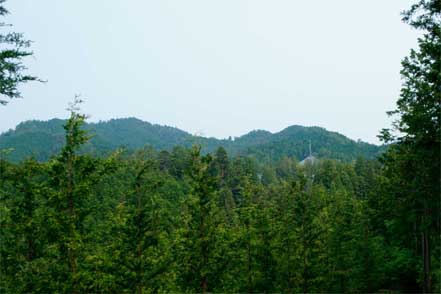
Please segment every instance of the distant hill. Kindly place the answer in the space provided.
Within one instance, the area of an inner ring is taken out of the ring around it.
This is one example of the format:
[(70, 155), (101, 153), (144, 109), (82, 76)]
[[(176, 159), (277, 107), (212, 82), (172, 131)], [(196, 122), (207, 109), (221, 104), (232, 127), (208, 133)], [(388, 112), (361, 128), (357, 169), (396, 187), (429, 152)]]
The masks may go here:
[[(319, 127), (291, 126), (277, 133), (260, 130), (253, 131), (236, 139), (219, 139), (194, 136), (177, 128), (152, 124), (135, 118), (124, 118), (95, 123), (87, 123), (84, 128), (90, 132), (93, 136), (89, 143), (84, 147), (84, 151), (90, 152), (97, 155), (106, 154), (120, 147), (130, 150), (138, 149), (148, 145), (158, 150), (170, 150), (176, 146), (183, 146), (188, 147), (194, 144), (200, 144), (205, 152), (211, 152), (222, 146), (232, 155), (252, 156), (260, 160), (270, 161), (279, 159), (285, 156), (293, 157), (300, 160), (308, 155), (308, 145), (311, 140), (314, 155), (319, 158), (330, 158), (349, 161), (359, 157), (372, 158), (376, 156), (382, 151), (383, 147), (361, 142), (357, 142), (335, 132), (331, 132)], [(46, 121), (27, 121), (19, 124), (14, 130), (10, 130), (0, 135), (0, 150), (12, 148), (12, 151), (2, 156), (8, 160), (16, 162), (33, 155), (39, 161), (45, 161), (61, 150), (64, 143), (64, 132), (63, 125), (66, 120), (56, 119)]]

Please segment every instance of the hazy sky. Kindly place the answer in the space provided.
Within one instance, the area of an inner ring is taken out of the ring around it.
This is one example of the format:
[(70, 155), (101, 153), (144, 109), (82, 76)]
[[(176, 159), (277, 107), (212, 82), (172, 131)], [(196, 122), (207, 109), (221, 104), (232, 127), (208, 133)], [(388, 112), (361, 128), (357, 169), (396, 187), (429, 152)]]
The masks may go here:
[(9, 0), (5, 3), (11, 14), (6, 20), (14, 25), (14, 30), (24, 32), (26, 37), (34, 41), (32, 48), (36, 56), (27, 62), (31, 72), (48, 81), (44, 84), (33, 83), (22, 87), (24, 99), (12, 101), (5, 107), (0, 106), (0, 132), (16, 126), (19, 122), (30, 119), (65, 118), (68, 114), (65, 109), (76, 93), (81, 93), (86, 102), (82, 108), (94, 121), (133, 116), (150, 122), (175, 126), (192, 133), (201, 132), (206, 136), (224, 137), (241, 135), (254, 129), (263, 129), (275, 132), (293, 124), (321, 126), (356, 139), (377, 143), (376, 136), (381, 128), (389, 126), (390, 122), (384, 112), (394, 108), (401, 84), (399, 75), (400, 61), (416, 43), (417, 33), (401, 22), (400, 11), (409, 7), (413, 0), (319, 0), (315, 1), (295, 0), (198, 0), (152, 1), (142, 0)]

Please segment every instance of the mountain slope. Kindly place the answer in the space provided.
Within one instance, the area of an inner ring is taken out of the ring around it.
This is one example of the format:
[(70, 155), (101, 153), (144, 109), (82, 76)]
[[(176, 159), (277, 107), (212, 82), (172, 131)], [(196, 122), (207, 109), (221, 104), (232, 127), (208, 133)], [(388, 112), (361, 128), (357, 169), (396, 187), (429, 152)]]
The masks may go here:
[[(252, 156), (260, 160), (277, 160), (285, 156), (295, 157), (300, 160), (308, 155), (309, 142), (311, 142), (314, 155), (318, 157), (324, 157), (350, 161), (359, 156), (370, 158), (377, 156), (381, 152), (382, 147), (362, 142), (356, 142), (338, 133), (328, 131), (319, 127), (291, 126), (277, 133), (271, 133), (267, 131), (257, 130), (232, 140), (209, 138), (194, 136), (177, 128), (151, 124), (135, 118), (127, 118), (123, 119), (113, 119), (105, 122), (91, 123), (86, 124), (85, 128), (94, 136), (83, 150), (95, 154), (105, 154), (121, 147), (132, 150), (148, 145), (158, 150), (170, 150), (175, 146), (183, 146), (188, 147), (194, 144), (200, 144), (205, 152), (211, 152), (222, 146), (232, 155)], [(5, 159), (16, 162), (30, 156), (42, 161), (48, 160), (51, 156), (60, 151), (64, 143), (64, 132), (63, 125), (66, 120), (56, 119), (46, 121), (29, 121), (21, 123), (14, 129), (0, 135), (0, 149), (14, 149), (9, 152), (2, 152)]]
[(306, 127), (295, 125), (287, 128), (279, 132), (272, 135), (270, 140), (261, 144), (248, 147), (243, 153), (248, 155), (252, 155), (260, 159), (277, 160), (285, 156), (294, 157), (298, 159), (302, 159), (309, 155), (309, 142), (311, 142), (313, 154), (318, 157), (325, 158), (331, 158), (346, 161), (352, 160), (360, 156), (368, 158), (374, 158), (385, 148), (362, 142), (357, 142), (335, 132), (331, 132), (319, 127)]

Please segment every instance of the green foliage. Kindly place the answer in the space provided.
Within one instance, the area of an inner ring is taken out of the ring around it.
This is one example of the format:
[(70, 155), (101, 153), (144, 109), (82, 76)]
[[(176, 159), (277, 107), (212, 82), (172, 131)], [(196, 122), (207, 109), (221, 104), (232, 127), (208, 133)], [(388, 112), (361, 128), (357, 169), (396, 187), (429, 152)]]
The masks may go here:
[[(393, 136), (391, 130), (384, 130), (382, 136), (383, 140), (395, 143), (383, 157), (384, 174), (388, 180), (383, 185), (390, 191), (387, 205), (382, 210), (394, 209), (383, 213), (387, 225), (384, 229), (399, 249), (394, 252), (396, 264), (402, 267), (402, 274), (412, 277), (412, 283), (422, 285), (423, 292), (441, 291), (439, 271), (440, 263), (440, 221), (441, 207), (440, 203), (441, 171), (440, 140), (441, 132), (440, 124), (441, 118), (441, 5), (439, 0), (420, 0), (407, 11), (403, 12), (403, 20), (414, 28), (423, 30), (423, 35), (418, 40), (419, 49), (412, 49), (408, 57), (403, 59), (401, 72), (403, 83), (396, 110), (389, 113), (396, 116), (393, 131), (398, 131), (398, 135)], [(415, 276), (416, 270), (419, 276)]]
[[(302, 160), (309, 154), (308, 145), (311, 140), (315, 156), (322, 158), (330, 158), (345, 161), (353, 161), (359, 156), (371, 159), (379, 155), (385, 148), (365, 143), (353, 141), (340, 134), (327, 131), (323, 128), (311, 127), (292, 126), (278, 133), (273, 134), (262, 131), (254, 131), (233, 140), (220, 140), (213, 138), (196, 137), (176, 128), (155, 125), (132, 118), (125, 119), (115, 119), (105, 122), (85, 124), (84, 129), (95, 135), (82, 148), (82, 152), (100, 156), (108, 155), (118, 148), (124, 148), (131, 152), (149, 145), (157, 150), (172, 151), (174, 147), (190, 147), (196, 142), (201, 145), (203, 154), (216, 152), (219, 147), (223, 147), (230, 156), (249, 156), (266, 163), (279, 161), (286, 157)], [(29, 121), (19, 124), (15, 130), (11, 130), (0, 135), (0, 149), (13, 148), (13, 150), (6, 158), (11, 161), (18, 162), (32, 155), (38, 160), (46, 161), (59, 152), (65, 143), (63, 125), (65, 121), (58, 119), (53, 119), (45, 122), (39, 121)]]
[(400, 207), (390, 196), (389, 183), (396, 181), (378, 161), (359, 158), (354, 162), (346, 163), (330, 159), (304, 165), (289, 156), (272, 163), (259, 162), (248, 156), (229, 156), (224, 148), (218, 148), (214, 154), (202, 154), (200, 147), (187, 148), (177, 147), (170, 151), (157, 151), (149, 147), (133, 153), (119, 151), (109, 156), (93, 157), (83, 150), (90, 137), (84, 127), (85, 116), (78, 113), (78, 108), (73, 104), (70, 118), (65, 125), (65, 145), (55, 157), (44, 163), (31, 159), (16, 164), (0, 159), (1, 235), (1, 291), (7, 293), (44, 293), (65, 292), (76, 293), (251, 292), (375, 292), (380, 290), (419, 291), (421, 282), (418, 257), (407, 244), (414, 244), (408, 233), (412, 223), (404, 211), (408, 207), (404, 201)]
[[(27, 122), (0, 136), (0, 291), (4, 293), (263, 293), (313, 293), (440, 292), (440, 218), (440, 68), (441, 56), (440, 1), (421, 0), (402, 15), (407, 23), (426, 32), (419, 41), (419, 49), (403, 60), (403, 87), (397, 104), (395, 128), (400, 132), (395, 137), (389, 129), (382, 132), (383, 138), (392, 144), (378, 161), (375, 157), (382, 148), (350, 140), (341, 135), (316, 128), (290, 127), (277, 134), (261, 131), (254, 131), (233, 141), (194, 137), (178, 129), (151, 125), (134, 119), (113, 120), (106, 123), (86, 124), (86, 116), (80, 113), (78, 96), (70, 108), (70, 117), (67, 121)], [(297, 160), (306, 156), (309, 139), (313, 144), (320, 161), (299, 164)], [(202, 145), (189, 148), (196, 140)], [(32, 150), (36, 158), (26, 158)], [(0, 15), (5, 12), (0, 0)], [(138, 149), (147, 143), (151, 146)]]
[[(32, 76), (25, 73), (27, 69), (23, 63), (23, 59), (34, 54), (26, 49), (30, 47), (31, 42), (25, 39), (24, 38), (23, 34), (14, 32), (0, 33), (0, 43), (3, 47), (0, 51), (0, 95), (10, 99), (15, 98), (20, 98), (21, 94), (18, 88), (19, 85), (25, 83), (38, 80), (35, 76)], [(4, 6), (5, 0), (0, 0), (0, 17), (4, 17), (9, 12)], [(6, 105), (9, 102), (0, 96), (0, 104)], [(0, 28), (4, 29), (10, 25), (0, 22)]]

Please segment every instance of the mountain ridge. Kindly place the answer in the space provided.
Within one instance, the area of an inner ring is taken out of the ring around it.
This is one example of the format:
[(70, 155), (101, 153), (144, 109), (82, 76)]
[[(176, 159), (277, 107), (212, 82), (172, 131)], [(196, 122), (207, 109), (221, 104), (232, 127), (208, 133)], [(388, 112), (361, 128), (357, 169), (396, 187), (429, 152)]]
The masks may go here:
[[(212, 137), (197, 136), (178, 128), (165, 125), (153, 124), (134, 117), (127, 117), (87, 123), (83, 127), (93, 135), (90, 141), (85, 147), (84, 151), (99, 154), (108, 153), (118, 148), (123, 147), (129, 150), (135, 150), (148, 145), (158, 150), (171, 150), (176, 146), (189, 147), (194, 144), (200, 144), (204, 152), (213, 152), (219, 147), (224, 147), (230, 155), (252, 156), (260, 160), (278, 160), (285, 156), (294, 157), (299, 160), (308, 155), (308, 141), (312, 142), (314, 154), (320, 157), (327, 157), (347, 161), (352, 160), (359, 156), (369, 158), (375, 157), (383, 151), (384, 147), (360, 141), (355, 141), (337, 132), (329, 131), (322, 127), (312, 126), (291, 125), (278, 132), (272, 132), (265, 130), (253, 130), (239, 137), (224, 139)], [(33, 155), (39, 161), (45, 161), (61, 150), (64, 143), (64, 132), (63, 125), (67, 120), (55, 118), (48, 120), (31, 120), (19, 123), (15, 128), (0, 134), (0, 150), (14, 148), (12, 152), (2, 156), (8, 160), (16, 162)]]

